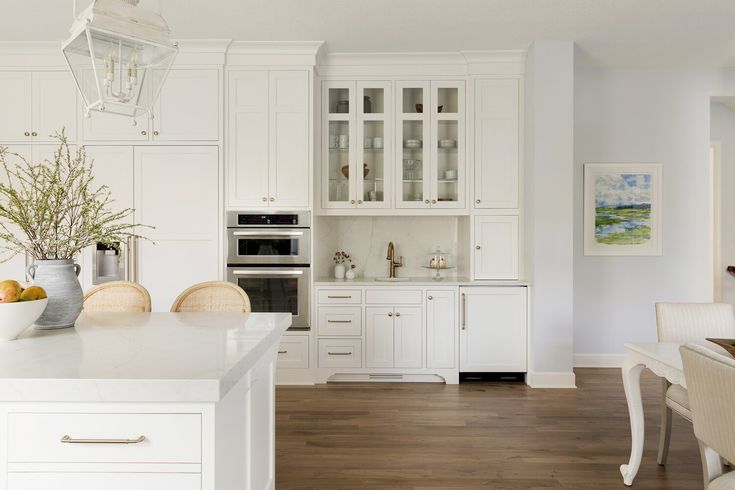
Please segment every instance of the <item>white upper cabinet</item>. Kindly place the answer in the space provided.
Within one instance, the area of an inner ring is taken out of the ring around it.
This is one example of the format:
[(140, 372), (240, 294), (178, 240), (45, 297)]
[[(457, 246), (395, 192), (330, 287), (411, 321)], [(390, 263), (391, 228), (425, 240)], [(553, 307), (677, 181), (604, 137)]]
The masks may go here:
[(490, 279), (513, 280), (519, 279), (519, 261), (520, 253), (519, 216), (474, 216), (475, 227), (474, 234), (475, 238), (474, 257), (474, 279)]
[(227, 179), (228, 198), (227, 203), (230, 208), (276, 208), (299, 209), (308, 208), (311, 182), (310, 173), (311, 134), (310, 125), (310, 90), (309, 71), (302, 70), (265, 71), (239, 70), (229, 72), (228, 85), (229, 97)]
[(463, 81), (435, 81), (413, 82), (401, 81), (396, 84), (397, 102), (396, 125), (397, 142), (396, 159), (402, 163), (396, 167), (396, 208), (462, 209), (466, 207), (465, 196), (466, 169), (465, 154), (465, 86)]
[(323, 116), (322, 139), (322, 207), (341, 209), (352, 208), (360, 210), (377, 209), (389, 209), (392, 205), (392, 84), (384, 81), (336, 82), (329, 81), (322, 84), (322, 112)]
[[(172, 142), (179, 144), (190, 142), (215, 142), (219, 140), (221, 121), (221, 86), (219, 69), (175, 69), (170, 71), (154, 107), (153, 120), (148, 114), (135, 118), (135, 125), (130, 118), (93, 111), (90, 116), (83, 118), (83, 137), (86, 142), (130, 142), (134, 143), (151, 142), (163, 143)], [(94, 83), (91, 78), (88, 83)]]
[(201, 141), (218, 141), (220, 133), (221, 111), (221, 90), (220, 71), (216, 69), (172, 69), (165, 81), (155, 108), (155, 117), (152, 122), (154, 141), (164, 142)]
[(76, 139), (76, 89), (71, 75), (65, 71), (0, 72), (0, 103), (5, 114), (12, 114), (12, 117), (4, 117), (0, 123), (0, 142), (42, 143), (54, 141), (53, 136), (65, 128), (67, 137), (72, 141)]
[(475, 81), (474, 104), (475, 109), (474, 146), (475, 153), (474, 206), (478, 209), (500, 208), (517, 209), (519, 205), (519, 79), (480, 79)]

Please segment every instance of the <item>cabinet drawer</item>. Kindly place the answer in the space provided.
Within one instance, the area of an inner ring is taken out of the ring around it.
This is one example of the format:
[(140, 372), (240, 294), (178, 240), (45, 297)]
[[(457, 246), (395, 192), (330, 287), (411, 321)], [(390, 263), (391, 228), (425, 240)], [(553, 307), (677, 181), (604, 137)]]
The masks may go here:
[(332, 336), (358, 336), (362, 334), (362, 308), (359, 306), (353, 306), (345, 307), (336, 306), (332, 307), (320, 307), (318, 311), (318, 331), (319, 335)]
[(320, 304), (361, 304), (362, 300), (362, 291), (354, 289), (338, 289), (336, 290), (320, 290), (318, 293), (318, 300)]
[(422, 290), (407, 290), (385, 289), (368, 289), (366, 292), (366, 304), (388, 304), (392, 305), (407, 304), (422, 304)]
[(140, 490), (160, 490), (165, 489), (188, 490), (201, 490), (201, 475), (194, 473), (65, 473), (9, 473), (7, 477), (8, 490), (66, 490), (70, 489), (81, 490), (127, 490), (131, 489)]
[[(7, 445), (9, 462), (47, 462), (88, 463), (105, 462), (128, 463), (201, 463), (201, 416), (197, 414), (43, 413), (10, 413), (7, 418), (8, 428)], [(141, 442), (128, 444), (116, 443), (66, 443), (60, 441), (66, 436), (78, 440), (134, 440), (142, 436), (146, 438)]]
[(362, 339), (321, 339), (318, 341), (319, 349), (319, 367), (335, 367), (360, 368), (362, 364)]
[(277, 366), (278, 369), (305, 369), (309, 367), (309, 336), (284, 336), (279, 346)]

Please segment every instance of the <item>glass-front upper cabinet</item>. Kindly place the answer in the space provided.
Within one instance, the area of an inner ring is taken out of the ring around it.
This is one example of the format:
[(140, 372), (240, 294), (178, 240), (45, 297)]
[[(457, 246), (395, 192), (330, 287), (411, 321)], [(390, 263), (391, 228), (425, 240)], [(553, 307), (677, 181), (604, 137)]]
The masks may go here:
[(346, 82), (324, 81), (322, 89), (323, 128), (322, 143), (323, 153), (322, 176), (322, 203), (324, 208), (354, 208), (358, 209), (387, 208), (391, 207), (392, 174), (389, 170), (392, 152), (392, 91), (390, 82)]
[(463, 208), (465, 204), (465, 130), (464, 125), (465, 89), (463, 81), (433, 81), (429, 82), (399, 82), (397, 89), (398, 104), (397, 131), (398, 146), (397, 161), (401, 162), (397, 167), (396, 206), (400, 208)]

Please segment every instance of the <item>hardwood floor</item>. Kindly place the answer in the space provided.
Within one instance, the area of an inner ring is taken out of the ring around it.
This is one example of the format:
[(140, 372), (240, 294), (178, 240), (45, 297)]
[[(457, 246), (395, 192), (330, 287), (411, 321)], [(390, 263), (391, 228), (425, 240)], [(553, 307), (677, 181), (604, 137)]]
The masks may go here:
[[(624, 488), (618, 466), (628, 460), (630, 447), (629, 421), (620, 373), (618, 369), (577, 369), (577, 390), (532, 390), (522, 383), (487, 382), (456, 385), (374, 383), (321, 385), (314, 387), (278, 387), (277, 392), (277, 456), (276, 477), (277, 489), (323, 489), (372, 488), (386, 489), (489, 488), (505, 490), (528, 489), (563, 489), (596, 490)], [(669, 461), (665, 468), (656, 465), (660, 389), (660, 379), (645, 371), (642, 381), (646, 419), (646, 440), (642, 464), (633, 489), (702, 489), (699, 454), (691, 425), (675, 415)]]

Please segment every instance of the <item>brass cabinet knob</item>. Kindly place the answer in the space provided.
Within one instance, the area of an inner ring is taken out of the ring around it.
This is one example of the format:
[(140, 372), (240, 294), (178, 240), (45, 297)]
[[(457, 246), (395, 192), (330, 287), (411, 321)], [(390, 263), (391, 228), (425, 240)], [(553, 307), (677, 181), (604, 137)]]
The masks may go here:
[(274, 202), (275, 200), (275, 198), (274, 197), (270, 197), (270, 202)]
[(476, 204), (480, 204), (481, 202), (480, 198), (479, 200), (478, 198), (475, 202)]
[(396, 312), (395, 315), (396, 317), (400, 317), (401, 316), (400, 312)]
[(268, 201), (267, 197), (263, 197), (262, 200), (263, 202), (267, 202)]
[(392, 317), (393, 315), (392, 311), (391, 313), (390, 311), (388, 314), (389, 317)]
[(159, 131), (154, 131), (154, 136), (158, 136), (159, 135)]
[(425, 200), (425, 204), (430, 204), (430, 201), (429, 200)]
[(480, 245), (476, 245), (475, 248), (476, 250), (480, 250), (481, 248), (481, 246)]
[(31, 136), (35, 137), (38, 136), (38, 133), (34, 131), (34, 132), (31, 133)]
[(354, 199), (350, 201), (351, 204), (355, 204), (356, 201)]
[(428, 300), (433, 300), (433, 296), (429, 295), (428, 298)]
[(147, 135), (147, 131), (143, 130), (142, 132), (141, 130), (141, 135), (145, 136)]
[(364, 202), (362, 200), (358, 200), (357, 202), (358, 204), (362, 204)]
[(24, 134), (24, 136), (28, 137), (30, 136), (30, 132), (26, 131)]
[(437, 200), (432, 200), (431, 203), (433, 204), (437, 204)]

